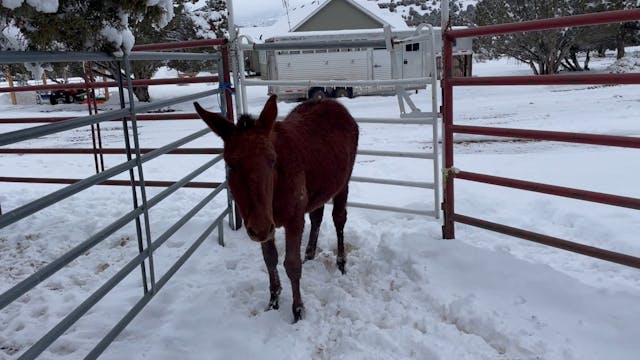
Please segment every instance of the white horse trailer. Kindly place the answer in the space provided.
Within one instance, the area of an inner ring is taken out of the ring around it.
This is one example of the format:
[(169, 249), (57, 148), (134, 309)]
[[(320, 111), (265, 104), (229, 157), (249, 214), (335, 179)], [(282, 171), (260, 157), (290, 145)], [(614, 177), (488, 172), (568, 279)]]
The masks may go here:
[[(415, 31), (391, 32), (391, 50), (385, 47), (375, 48), (348, 47), (333, 49), (275, 50), (261, 51), (259, 55), (262, 80), (306, 80), (310, 79), (343, 81), (348, 80), (383, 80), (431, 77), (429, 63), (432, 58), (426, 37), (417, 37)], [(270, 85), (268, 90), (270, 94), (276, 94), (282, 99), (297, 99), (367, 95), (396, 94), (395, 86), (383, 85), (369, 85), (345, 87), (293, 86)], [(267, 39), (264, 43), (274, 43), (304, 40), (309, 41), (352, 41), (384, 39), (386, 34), (382, 31), (358, 30), (330, 32), (312, 32), (292, 34)], [(472, 39), (460, 39), (454, 49), (456, 55), (472, 56)], [(436, 33), (436, 56), (440, 57), (441, 41), (439, 29), (434, 29)], [(425, 87), (413, 85), (406, 87), (406, 91)], [(397, 64), (395, 74), (392, 65), (394, 57)]]

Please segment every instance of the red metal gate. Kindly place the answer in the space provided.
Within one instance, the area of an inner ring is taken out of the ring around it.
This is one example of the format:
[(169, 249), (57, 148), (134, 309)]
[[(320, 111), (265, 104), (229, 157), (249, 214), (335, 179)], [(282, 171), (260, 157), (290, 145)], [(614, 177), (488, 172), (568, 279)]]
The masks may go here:
[(640, 9), (636, 9), (514, 23), (455, 30), (447, 29), (443, 33), (444, 74), (442, 79), (444, 135), (444, 186), (443, 208), (444, 214), (443, 239), (455, 239), (454, 226), (457, 222), (490, 230), (601, 259), (633, 267), (640, 268), (640, 258), (585, 245), (456, 213), (454, 209), (454, 179), (459, 179), (565, 197), (640, 210), (640, 199), (531, 182), (457, 170), (454, 166), (453, 133), (468, 134), (538, 140), (553, 141), (631, 148), (640, 148), (640, 138), (632, 137), (504, 128), (456, 125), (453, 120), (453, 86), (538, 85), (603, 84), (640, 84), (640, 74), (607, 74), (483, 77), (452, 77), (452, 51), (453, 43), (457, 38), (498, 35), (519, 32), (535, 31), (640, 20)]

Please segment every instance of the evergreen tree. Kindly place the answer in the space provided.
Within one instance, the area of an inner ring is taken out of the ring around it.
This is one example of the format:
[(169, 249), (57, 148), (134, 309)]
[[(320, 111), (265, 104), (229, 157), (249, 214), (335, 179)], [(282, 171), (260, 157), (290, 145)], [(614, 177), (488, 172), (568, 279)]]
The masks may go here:
[(167, 25), (173, 16), (173, 1), (121, 0), (59, 0), (59, 6), (55, 12), (43, 12), (25, 3), (14, 9), (0, 7), (0, 18), (9, 19), (20, 31), (27, 41), (27, 48), (34, 50), (85, 50), (118, 51), (124, 45), (126, 51), (131, 45), (130, 40), (131, 28), (142, 22), (148, 22), (158, 29)]
[[(131, 50), (135, 38), (135, 44), (182, 41), (210, 37), (215, 37), (214, 33), (223, 34), (226, 28), (226, 2), (222, 0), (208, 0), (203, 8), (197, 8), (197, 0), (59, 0), (59, 7), (52, 12), (43, 12), (25, 3), (13, 10), (0, 5), (0, 28), (13, 28), (24, 38), (22, 49), (33, 50), (56, 50), (79, 51), (86, 50), (114, 52)], [(134, 62), (132, 70), (134, 77), (141, 79), (150, 78), (160, 66), (168, 64), (158, 61), (148, 62)], [(213, 66), (208, 62), (184, 62), (169, 63), (182, 71), (194, 71)], [(54, 68), (58, 73), (72, 71), (76, 75), (82, 74), (82, 68), (77, 64), (55, 64)], [(117, 72), (116, 64), (97, 64), (96, 72), (111, 77)], [(149, 101), (149, 95), (146, 87), (135, 88), (135, 94), (140, 101)]]
[[(626, 22), (624, 23), (609, 25), (610, 32), (615, 33), (615, 48), (617, 52), (617, 59), (620, 59), (625, 56), (625, 44), (638, 44), (640, 41), (640, 22)], [(640, 3), (636, 0), (603, 0), (603, 8), (608, 11), (634, 9), (632, 8), (640, 8)]]
[[(480, 50), (492, 57), (507, 55), (513, 57), (529, 65), (535, 74), (553, 74), (558, 72), (564, 59), (568, 56), (575, 37), (575, 33), (566, 29), (553, 30), (519, 33), (490, 37), (481, 37), (480, 42)], [(572, 15), (574, 11), (574, 1), (547, 0), (533, 1), (511, 0), (479, 0), (476, 9), (476, 19), (478, 26), (487, 25), (518, 22)]]

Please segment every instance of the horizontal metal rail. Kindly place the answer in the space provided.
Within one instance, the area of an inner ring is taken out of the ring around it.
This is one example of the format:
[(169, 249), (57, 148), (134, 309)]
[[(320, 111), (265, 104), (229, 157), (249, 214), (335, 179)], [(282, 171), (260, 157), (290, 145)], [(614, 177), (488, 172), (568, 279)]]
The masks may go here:
[[(34, 127), (0, 134), (0, 146), (3, 146), (31, 139), (74, 129), (81, 127), (95, 124), (106, 121), (130, 116), (130, 109), (120, 109), (101, 113), (96, 115), (92, 115)], [(140, 113), (159, 108), (197, 99), (208, 96), (214, 95), (219, 93), (221, 89), (215, 89), (182, 96), (167, 100), (136, 106), (136, 113)]]
[(455, 178), (471, 181), (501, 186), (547, 194), (581, 200), (616, 206), (640, 210), (640, 199), (609, 194), (576, 189), (526, 181), (469, 172), (461, 171), (454, 174)]
[(425, 118), (356, 118), (355, 121), (360, 124), (387, 124), (410, 125), (433, 125), (433, 118), (423, 117)]
[[(33, 274), (20, 282), (7, 291), (0, 295), (0, 310), (21, 296), (65, 266), (108, 237), (143, 213), (143, 209), (139, 207), (121, 217), (69, 251), (43, 267)], [(150, 209), (196, 177), (218, 162), (222, 160), (222, 156), (218, 156), (203, 165), (152, 198), (147, 203)]]
[[(427, 116), (431, 116), (431, 113), (426, 113), (422, 112), (420, 116), (411, 116), (396, 118), (357, 118), (353, 119), (358, 123), (367, 124), (387, 124), (410, 125), (433, 125), (433, 119)], [(277, 119), (281, 121), (287, 117), (285, 116), (279, 116)], [(2, 123), (2, 119), (0, 119), (0, 123)]]
[[(0, 64), (11, 64), (29, 62), (58, 62), (97, 61), (104, 62), (122, 60), (122, 58), (109, 53), (89, 52), (40, 51), (3, 51), (3, 55), (0, 59)], [(132, 61), (151, 60), (215, 60), (221, 57), (218, 53), (213, 53), (155, 52), (141, 51), (134, 51), (127, 56)]]
[[(201, 119), (197, 113), (164, 113), (160, 114), (140, 114), (136, 116), (136, 121), (147, 121), (188, 120)], [(22, 118), (0, 118), (0, 124), (14, 124), (37, 123), (50, 123), (59, 122), (72, 119), (81, 119), (81, 117), (26, 117)], [(122, 118), (107, 120), (105, 121), (121, 122)], [(124, 118), (129, 119), (129, 115)]]
[(227, 39), (203, 39), (205, 40), (200, 40), (184, 41), (176, 43), (166, 43), (144, 44), (136, 45), (132, 48), (132, 52), (143, 51), (157, 51), (172, 50), (181, 49), (196, 48), (216, 46), (221, 46), (227, 43)]
[[(229, 214), (229, 207), (215, 219), (215, 220), (196, 240), (178, 260), (156, 283), (155, 292), (150, 292), (144, 295), (123, 317), (109, 332), (88, 354), (84, 359), (97, 359), (134, 318), (135, 318), (146, 305), (163, 287), (168, 281), (182, 266), (200, 246), (204, 241), (213, 231), (216, 227), (220, 229), (221, 224), (224, 217)], [(221, 231), (218, 235), (221, 236)]]
[[(43, 209), (53, 203), (60, 201), (86, 189), (91, 186), (98, 184), (112, 177), (130, 169), (136, 166), (136, 159), (122, 163), (104, 171), (84, 179), (38, 199), (6, 213), (0, 216), (0, 229)], [(169, 151), (210, 133), (210, 129), (206, 128), (199, 131), (141, 156), (140, 161), (143, 163), (153, 159)]]
[(431, 82), (431, 78), (427, 77), (420, 78), (391, 79), (379, 80), (245, 80), (243, 85), (250, 86), (262, 86), (266, 85), (287, 86), (299, 86), (303, 87), (322, 86), (338, 87), (359, 86), (382, 86), (405, 85), (426, 85)]
[[(0, 148), (0, 154), (82, 154), (92, 154), (97, 151), (92, 148)], [(205, 154), (209, 155), (214, 154), (221, 154), (223, 150), (222, 148), (179, 148), (168, 152), (165, 154), (184, 155), (196, 155)], [(105, 155), (124, 154), (128, 153), (126, 149), (104, 148), (100, 148), (97, 152)], [(157, 149), (153, 148), (140, 148), (141, 154), (149, 153)]]
[(513, 76), (491, 77), (453, 77), (448, 80), (450, 85), (455, 86), (500, 86), (523, 85), (529, 85), (533, 86), (540, 85), (591, 85), (636, 84), (640, 84), (640, 73), (611, 74), (582, 74), (560, 75), (551, 75)]
[(634, 9), (632, 10), (623, 10), (571, 16), (556, 18), (527, 21), (513, 23), (483, 26), (474, 28), (449, 30), (445, 32), (445, 37), (450, 40), (458, 38), (505, 34), (517, 32), (521, 32), (545, 30), (573, 27), (597, 25), (611, 23), (617, 23), (640, 20), (640, 9)]
[(453, 133), (493, 136), (526, 139), (564, 142), (597, 145), (612, 146), (630, 148), (640, 148), (640, 137), (603, 135), (579, 133), (518, 129), (457, 125), (453, 125)]
[(121, 109), (84, 117), (77, 118), (50, 124), (14, 131), (0, 134), (0, 146), (3, 146), (35, 138), (73, 129), (98, 123), (109, 120), (121, 118), (129, 115), (129, 109)]
[(549, 246), (596, 258), (607, 261), (640, 269), (640, 258), (628, 255), (581, 244), (541, 234), (483, 220), (458, 214), (453, 214), (454, 221), (516, 237)]
[[(145, 249), (92, 294), (38, 341), (23, 354), (21, 355), (20, 359), (32, 359), (36, 357), (40, 354), (60, 336), (66, 332), (69, 328), (131, 272), (141, 264), (148, 256), (149, 250)], [(220, 186), (213, 191), (155, 241), (152, 244), (151, 251), (158, 249), (163, 243), (216, 196), (225, 186)]]
[(221, 57), (219, 53), (198, 53), (176, 52), (161, 52), (139, 51), (133, 51), (128, 55), (128, 59), (134, 61), (150, 61), (157, 60), (162, 61), (171, 60), (194, 61), (217, 61)]
[[(45, 178), (23, 177), (0, 177), (0, 182), (17, 183), (30, 183), (53, 184), (74, 184), (82, 179), (58, 178)], [(220, 182), (191, 182), (184, 185), (185, 188), (213, 188), (219, 186)], [(143, 184), (147, 187), (167, 187), (175, 184), (175, 181), (167, 181), (145, 180)], [(110, 186), (131, 186), (131, 181), (127, 180), (106, 180), (95, 185)], [(141, 186), (142, 182), (136, 181), (133, 183), (137, 186)]]
[(2, 55), (0, 58), (0, 64), (12, 64), (28, 62), (45, 62), (49, 63), (56, 62), (67, 62), (90, 61), (113, 61), (119, 59), (109, 53), (89, 52), (72, 52), (50, 51), (2, 51)]
[(410, 152), (400, 151), (390, 151), (368, 150), (358, 150), (357, 153), (359, 155), (373, 156), (392, 157), (405, 158), (428, 159), (434, 159), (435, 157), (433, 153)]
[[(114, 81), (106, 81), (104, 82), (70, 83), (64, 84), (32, 85), (9, 87), (0, 87), (0, 93), (36, 91), (58, 90), (69, 89), (85, 89), (89, 88), (98, 89), (108, 87), (117, 87), (118, 83)], [(218, 76), (206, 76), (204, 77), (167, 78), (155, 79), (138, 79), (132, 80), (133, 87), (142, 86), (166, 85), (177, 84), (210, 83), (218, 83)]]
[(409, 187), (413, 187), (429, 189), (434, 189), (434, 183), (397, 180), (385, 179), (377, 178), (365, 177), (351, 176), (350, 181), (356, 182), (371, 183), (388, 185), (392, 185)]
[(374, 210), (386, 211), (400, 213), (410, 214), (415, 215), (428, 216), (435, 217), (435, 211), (431, 210), (424, 210), (410, 209), (401, 207), (397, 207), (381, 205), (372, 204), (355, 202), (348, 202), (347, 205), (348, 207), (359, 208)]
[(316, 49), (352, 48), (386, 48), (386, 44), (385, 39), (381, 38), (382, 39), (366, 40), (334, 40), (318, 41), (308, 40), (300, 41), (294, 40), (286, 41), (270, 42), (259, 44), (254, 44), (251, 46), (242, 46), (246, 49), (263, 50), (293, 50)]
[(167, 100), (160, 101), (147, 104), (137, 104), (135, 108), (135, 114), (142, 113), (152, 110), (185, 102), (194, 100), (205, 97), (219, 94), (223, 90), (215, 88), (215, 89), (209, 90), (182, 96)]

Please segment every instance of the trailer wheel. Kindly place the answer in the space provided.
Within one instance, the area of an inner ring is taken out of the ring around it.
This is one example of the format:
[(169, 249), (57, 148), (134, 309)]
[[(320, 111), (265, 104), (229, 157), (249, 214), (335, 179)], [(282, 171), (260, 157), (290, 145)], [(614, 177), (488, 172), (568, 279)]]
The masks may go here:
[(333, 95), (335, 98), (346, 97), (351, 97), (351, 93), (347, 89), (343, 88), (338, 88), (334, 91)]
[(323, 99), (327, 97), (327, 95), (323, 89), (321, 88), (312, 88), (309, 92), (309, 99), (319, 100)]

